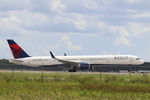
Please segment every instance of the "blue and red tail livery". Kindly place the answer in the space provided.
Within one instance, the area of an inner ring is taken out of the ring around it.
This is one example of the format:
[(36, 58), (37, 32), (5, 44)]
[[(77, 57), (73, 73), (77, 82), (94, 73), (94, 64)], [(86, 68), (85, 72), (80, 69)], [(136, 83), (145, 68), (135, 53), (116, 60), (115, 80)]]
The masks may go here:
[(10, 40), (7, 40), (11, 50), (13, 54), (14, 58), (23, 58), (30, 57), (17, 43), (16, 44), (14, 40), (8, 39)]

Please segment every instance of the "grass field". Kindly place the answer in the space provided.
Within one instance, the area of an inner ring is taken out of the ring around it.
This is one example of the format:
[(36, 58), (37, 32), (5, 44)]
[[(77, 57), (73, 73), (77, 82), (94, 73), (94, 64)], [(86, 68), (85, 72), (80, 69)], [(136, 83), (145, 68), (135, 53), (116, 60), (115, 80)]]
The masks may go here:
[(44, 73), (43, 75), (40, 73), (14, 73), (14, 74), (6, 72), (1, 72), (0, 75), (0, 100), (149, 100), (150, 98), (150, 76), (148, 75), (136, 74), (132, 74), (131, 77), (131, 81), (128, 74), (83, 74), (61, 73)]

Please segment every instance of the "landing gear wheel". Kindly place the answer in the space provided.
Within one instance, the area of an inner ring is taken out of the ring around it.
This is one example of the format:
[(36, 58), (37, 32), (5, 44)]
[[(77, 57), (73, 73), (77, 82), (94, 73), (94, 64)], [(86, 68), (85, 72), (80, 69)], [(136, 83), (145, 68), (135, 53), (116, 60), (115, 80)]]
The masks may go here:
[(72, 68), (74, 69), (69, 70), (69, 72), (77, 72), (76, 68)]

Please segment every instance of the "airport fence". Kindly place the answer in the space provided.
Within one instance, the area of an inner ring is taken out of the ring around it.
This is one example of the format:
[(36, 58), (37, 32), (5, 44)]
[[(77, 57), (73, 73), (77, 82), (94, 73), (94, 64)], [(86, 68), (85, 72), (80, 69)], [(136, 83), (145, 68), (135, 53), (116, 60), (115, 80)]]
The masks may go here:
[(54, 71), (43, 71), (45, 70), (37, 71), (20, 70), (1, 70), (0, 73), (4, 73), (4, 76), (7, 77), (8, 77), (13, 80), (14, 79), (25, 78), (29, 80), (33, 80), (35, 79), (43, 81), (61, 81), (66, 80), (75, 81), (79, 81), (83, 80), (84, 82), (84, 80), (91, 81), (95, 80), (99, 82), (112, 82), (117, 81), (122, 82), (120, 81), (130, 82), (141, 81), (146, 82), (150, 82), (150, 74), (148, 73), (122, 73), (106, 72), (108, 73), (104, 72), (70, 72)]

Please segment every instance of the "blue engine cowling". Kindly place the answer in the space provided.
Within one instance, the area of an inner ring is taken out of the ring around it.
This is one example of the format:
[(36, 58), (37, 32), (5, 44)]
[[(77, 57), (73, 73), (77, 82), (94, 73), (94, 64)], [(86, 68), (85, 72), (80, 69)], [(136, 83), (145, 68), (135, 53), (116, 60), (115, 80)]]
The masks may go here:
[(90, 64), (86, 63), (80, 63), (79, 65), (80, 69), (81, 69), (85, 70), (90, 69)]

